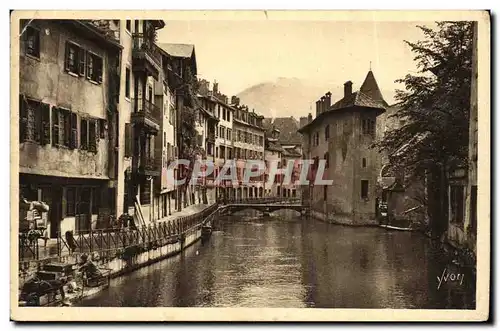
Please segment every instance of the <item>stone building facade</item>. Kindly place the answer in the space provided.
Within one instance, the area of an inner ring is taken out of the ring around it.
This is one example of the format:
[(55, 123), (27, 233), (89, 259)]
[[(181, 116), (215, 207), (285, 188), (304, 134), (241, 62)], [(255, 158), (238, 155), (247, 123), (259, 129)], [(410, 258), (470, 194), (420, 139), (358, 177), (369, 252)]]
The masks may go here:
[(264, 161), (264, 137), (263, 116), (249, 110), (247, 106), (240, 105), (238, 97), (232, 97), (232, 107), (235, 109), (233, 123), (233, 136), (234, 158), (236, 162), (238, 182), (238, 186), (235, 190), (235, 197), (242, 198), (263, 197), (265, 188), (264, 179), (264, 174), (257, 177), (252, 177), (248, 183), (243, 182), (244, 176), (245, 160), (253, 160)]
[(298, 130), (305, 137), (304, 154), (305, 159), (314, 159), (316, 164), (312, 167), (313, 179), (318, 168), (319, 159), (325, 160), (326, 164), (324, 178), (334, 181), (332, 185), (311, 185), (305, 188), (313, 216), (333, 222), (356, 225), (369, 224), (376, 224), (376, 187), (377, 179), (380, 168), (380, 157), (377, 150), (370, 148), (376, 138), (376, 124), (378, 116), (384, 113), (388, 106), (383, 98), (372, 71), (369, 71), (359, 91), (352, 93), (352, 82), (348, 81), (344, 85), (344, 97), (332, 105), (331, 100), (331, 93), (327, 93), (321, 99), (316, 102), (316, 115), (314, 119), (310, 115), (308, 123)]
[(19, 127), (19, 175), (20, 195), (30, 200), (42, 200), (49, 205), (47, 237), (55, 238), (66, 231), (83, 232), (102, 227), (99, 217), (101, 213), (111, 213), (115, 206), (115, 191), (117, 175), (115, 150), (118, 94), (116, 76), (121, 49), (117, 34), (108, 34), (92, 22), (72, 20), (31, 20), (21, 22), (20, 64)]

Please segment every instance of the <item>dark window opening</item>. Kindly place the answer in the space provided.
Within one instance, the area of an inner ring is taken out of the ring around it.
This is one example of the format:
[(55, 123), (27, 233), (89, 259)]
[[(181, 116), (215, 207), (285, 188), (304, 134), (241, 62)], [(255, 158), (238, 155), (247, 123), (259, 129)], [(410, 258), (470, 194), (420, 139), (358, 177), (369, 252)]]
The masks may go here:
[(470, 219), (470, 223), (471, 229), (474, 234), (476, 233), (477, 225), (477, 186), (471, 186), (471, 194), (470, 213), (471, 217)]
[(330, 126), (328, 125), (326, 125), (325, 130), (325, 141), (327, 141), (330, 137)]
[(81, 119), (80, 130), (80, 149), (85, 150), (89, 149), (88, 148), (88, 120), (86, 119)]
[(97, 214), (99, 213), (100, 205), (100, 200), (101, 202), (100, 196), (100, 192), (99, 188), (94, 187), (93, 189), (92, 187), (92, 214)]
[(97, 83), (101, 83), (102, 81), (103, 62), (102, 58), (97, 55), (90, 52), (87, 52), (87, 78), (92, 81)]
[(362, 167), (365, 168), (366, 168), (366, 158), (363, 158), (362, 161)]
[(126, 30), (129, 32), (131, 32), (131, 20), (126, 20)]
[(97, 148), (98, 138), (100, 136), (96, 134), (96, 130), (97, 128), (95, 119), (88, 122), (88, 143), (89, 151), (93, 152), (97, 152)]
[(324, 154), (325, 164), (325, 168), (329, 168), (329, 154), (328, 152)]
[(368, 197), (369, 184), (368, 180), (361, 180), (361, 198), (363, 199), (367, 199)]
[(75, 44), (68, 42), (67, 41), (66, 46), (65, 68), (68, 72), (70, 72), (75, 74), (79, 74), (79, 62), (78, 58), (80, 53), (80, 47)]
[(463, 224), (464, 220), (464, 185), (451, 185), (450, 189), (451, 221), (458, 224)]
[(68, 187), (66, 190), (66, 216), (75, 216), (76, 198), (76, 188), (74, 187)]
[(371, 119), (362, 119), (362, 133), (366, 135), (369, 135), (374, 136), (375, 134), (375, 120)]
[(26, 54), (37, 58), (40, 58), (40, 31), (32, 26), (28, 26), (26, 29), (25, 33), (26, 39)]
[(323, 186), (324, 190), (323, 191), (323, 200), (325, 201), (327, 200), (328, 190), (328, 186), (324, 185), (326, 186)]
[(126, 98), (130, 98), (130, 93), (131, 73), (130, 68), (127, 67), (126, 70), (126, 74), (125, 79), (126, 77), (125, 86), (125, 96)]

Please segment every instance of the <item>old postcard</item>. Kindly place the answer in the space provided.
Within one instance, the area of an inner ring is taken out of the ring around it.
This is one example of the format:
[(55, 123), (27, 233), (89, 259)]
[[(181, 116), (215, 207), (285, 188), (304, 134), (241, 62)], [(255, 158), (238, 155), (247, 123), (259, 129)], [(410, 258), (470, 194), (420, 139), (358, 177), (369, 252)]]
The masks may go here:
[(348, 12), (280, 11), (102, 11), (15, 11), (11, 13), (11, 318), (18, 321), (485, 321), (489, 318), (490, 236), (490, 19), (487, 11), (352, 11)]

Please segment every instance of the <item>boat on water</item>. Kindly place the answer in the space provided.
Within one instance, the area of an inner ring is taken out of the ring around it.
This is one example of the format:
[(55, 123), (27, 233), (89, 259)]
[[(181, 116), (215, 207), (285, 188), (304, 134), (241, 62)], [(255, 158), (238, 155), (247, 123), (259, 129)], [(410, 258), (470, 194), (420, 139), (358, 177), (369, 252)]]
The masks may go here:
[(403, 227), (386, 224), (379, 224), (380, 227), (390, 230), (407, 231), (415, 231), (417, 230), (411, 227)]

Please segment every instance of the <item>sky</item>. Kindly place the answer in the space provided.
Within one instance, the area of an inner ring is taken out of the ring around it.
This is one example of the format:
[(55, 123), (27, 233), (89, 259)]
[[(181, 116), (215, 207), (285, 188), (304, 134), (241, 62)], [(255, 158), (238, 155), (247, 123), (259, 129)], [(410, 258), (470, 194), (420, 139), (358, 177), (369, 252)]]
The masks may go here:
[[(354, 83), (353, 89), (358, 89), (371, 66), (381, 90), (390, 91), (401, 87), (395, 80), (417, 70), (413, 59), (413, 55), (404, 40), (414, 41), (421, 40), (424, 34), (415, 25), (434, 25), (430, 22), (335, 21), (296, 21), (260, 20), (256, 21), (228, 20), (167, 20), (165, 28), (159, 31), (158, 42), (184, 43), (195, 44), (198, 72), (199, 77), (212, 82), (217, 79), (221, 91), (228, 95), (236, 94), (253, 85), (274, 80), (280, 77), (297, 78), (323, 85), (327, 88), (333, 85), (341, 86), (345, 81), (350, 80)], [(393, 95), (383, 95), (387, 99), (392, 100)]]

